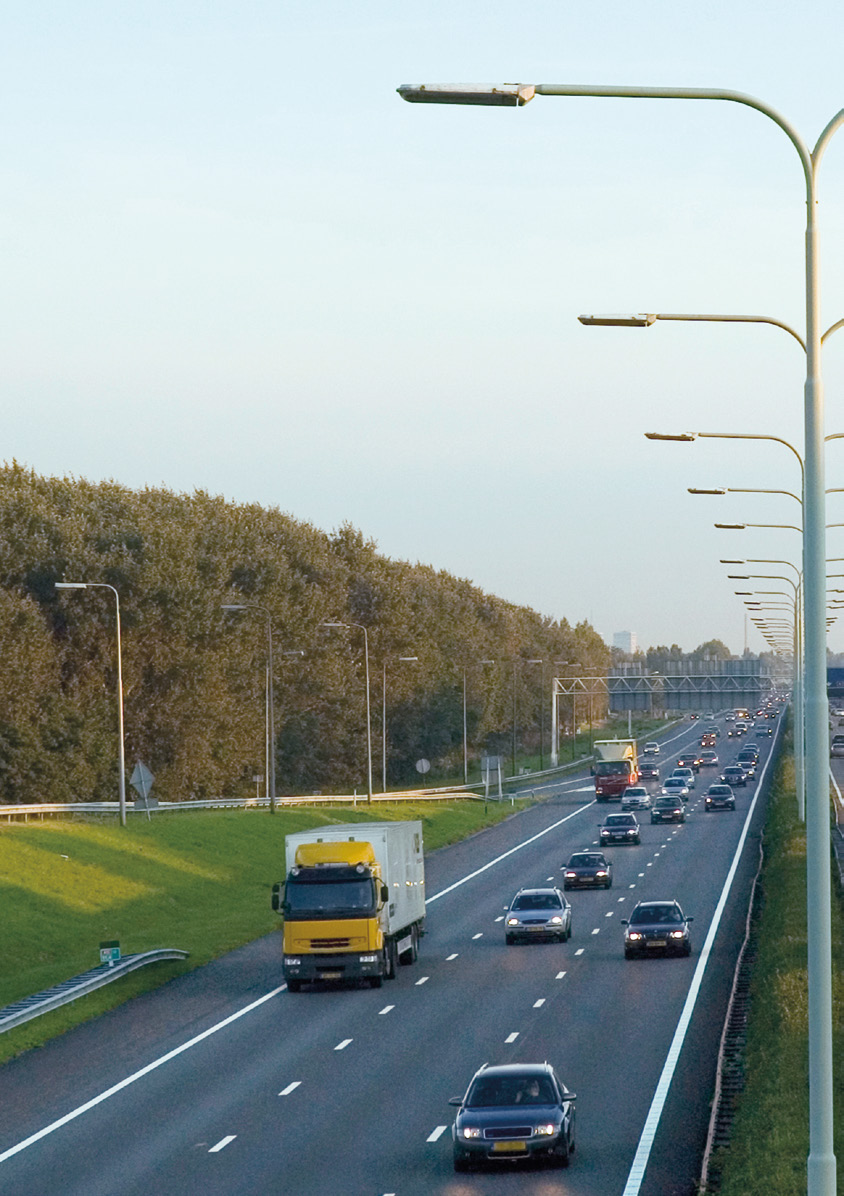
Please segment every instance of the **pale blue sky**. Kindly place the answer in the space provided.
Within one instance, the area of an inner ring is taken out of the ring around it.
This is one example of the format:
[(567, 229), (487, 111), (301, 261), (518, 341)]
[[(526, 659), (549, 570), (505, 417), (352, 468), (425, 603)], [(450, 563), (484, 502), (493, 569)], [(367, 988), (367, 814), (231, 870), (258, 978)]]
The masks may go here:
[[(759, 312), (803, 326), (803, 187), (796, 155), (781, 132), (761, 115), (734, 105), (538, 98), (521, 111), (409, 106), (394, 92), (403, 81), (565, 82), (728, 87), (757, 95), (782, 111), (811, 143), (843, 103), (844, 8), (838, 3), (750, 2), (715, 5), (543, 2), (246, 2), (32, 3), (5, 6), (0, 54), (0, 235), (3, 251), (0, 330), (6, 412), (4, 454), (43, 472), (209, 491), (278, 507), (328, 530), (349, 519), (391, 556), (426, 561), (555, 617), (590, 618), (605, 637), (630, 627), (644, 644), (677, 641), (688, 649), (714, 634), (741, 651), (744, 616), (718, 556), (798, 557), (795, 532), (715, 532), (712, 520), (797, 523), (792, 500), (751, 495), (692, 499), (686, 485), (799, 488), (789, 454), (777, 447), (715, 442), (673, 446), (646, 443), (644, 430), (760, 431), (801, 440), (803, 355), (791, 339), (771, 328), (660, 325), (643, 332), (581, 328), (579, 311)], [(844, 132), (827, 153), (821, 174), (824, 327), (844, 315)], [(826, 349), (827, 431), (844, 431), (844, 333)], [(829, 448), (827, 486), (844, 485), (844, 443)], [(830, 498), (829, 522), (844, 522), (844, 495)], [(833, 530), (828, 555), (844, 557), (844, 530)]]

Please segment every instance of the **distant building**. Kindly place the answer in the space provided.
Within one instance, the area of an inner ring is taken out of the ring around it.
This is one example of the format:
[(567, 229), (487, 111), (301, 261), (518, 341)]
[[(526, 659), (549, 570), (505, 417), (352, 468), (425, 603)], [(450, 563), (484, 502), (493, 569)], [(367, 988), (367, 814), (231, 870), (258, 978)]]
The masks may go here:
[(613, 639), (613, 647), (618, 649), (627, 654), (635, 654), (638, 649), (637, 636), (635, 632), (628, 631), (614, 632)]

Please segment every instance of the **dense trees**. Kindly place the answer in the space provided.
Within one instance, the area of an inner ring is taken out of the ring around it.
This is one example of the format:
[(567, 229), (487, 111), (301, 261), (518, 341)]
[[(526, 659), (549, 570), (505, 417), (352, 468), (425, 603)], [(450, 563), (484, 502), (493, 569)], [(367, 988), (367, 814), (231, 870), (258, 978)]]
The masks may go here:
[[(94, 484), (71, 478), (43, 478), (13, 463), (0, 473), (0, 801), (113, 798), (116, 788), (116, 661), (113, 595), (102, 589), (55, 591), (55, 581), (108, 582), (119, 591), (122, 617), (127, 768), (142, 759), (155, 774), (157, 793), (169, 799), (248, 792), (253, 773), (263, 771), (266, 622), (255, 613), (224, 614), (222, 603), (256, 603), (271, 610), (274, 629), (278, 791), (348, 788), (363, 783), (365, 706), (361, 634), (320, 628), (325, 619), (359, 623), (368, 628), (372, 672), (373, 734), (378, 759), (382, 666), (386, 660), (390, 778), (415, 777), (414, 762), (423, 755), (438, 763), (462, 759), (462, 686), (466, 669), (468, 719), (473, 755), (506, 734), (512, 723), (514, 685), (521, 732), (533, 735), (539, 720), (540, 670), (527, 661), (546, 660), (546, 690), (555, 659), (603, 667), (608, 649), (588, 624), (568, 625), (502, 601), (447, 573), (378, 555), (375, 545), (348, 525), (329, 535), (274, 509), (232, 503), (200, 491), (188, 496), (151, 488), (136, 493), (112, 482)], [(392, 663), (408, 654), (419, 658), (413, 665)]]

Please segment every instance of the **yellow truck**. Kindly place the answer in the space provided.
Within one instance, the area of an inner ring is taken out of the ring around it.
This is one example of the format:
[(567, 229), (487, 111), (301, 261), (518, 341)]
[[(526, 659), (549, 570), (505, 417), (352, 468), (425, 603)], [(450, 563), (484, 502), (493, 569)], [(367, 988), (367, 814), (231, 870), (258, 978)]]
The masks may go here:
[(365, 980), (374, 988), (395, 977), (397, 965), (414, 963), (425, 922), (425, 888), (422, 825), (420, 821), (336, 825), (288, 835), (285, 841), (286, 881), (273, 885), (272, 906), (284, 916), (283, 945), (283, 973), (289, 991), (297, 993), (306, 982)]

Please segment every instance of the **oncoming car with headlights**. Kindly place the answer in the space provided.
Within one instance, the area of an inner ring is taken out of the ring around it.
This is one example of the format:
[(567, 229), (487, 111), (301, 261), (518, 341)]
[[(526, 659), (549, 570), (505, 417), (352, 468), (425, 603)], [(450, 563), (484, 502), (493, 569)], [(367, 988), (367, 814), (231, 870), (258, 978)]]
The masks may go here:
[(521, 888), (512, 900), (505, 917), (505, 941), (510, 946), (521, 940), (549, 938), (564, 942), (571, 936), (572, 912), (571, 905), (558, 888)]
[(497, 1066), (483, 1066), (474, 1076), (464, 1097), (454, 1097), (448, 1103), (459, 1107), (452, 1130), (454, 1171), (467, 1171), (473, 1163), (499, 1161), (516, 1162), (534, 1159), (565, 1167), (575, 1149), (575, 1093), (568, 1090), (548, 1063), (517, 1063)]
[(648, 901), (638, 903), (631, 912), (629, 920), (625, 919), (621, 924), (625, 926), (624, 939), (624, 951), (626, 959), (652, 954), (658, 951), (668, 954), (691, 955), (689, 924), (694, 918), (684, 916), (682, 909), (676, 901)]
[(599, 824), (600, 843), (604, 845), (608, 843), (626, 843), (639, 844), (641, 841), (639, 824), (634, 814), (630, 813), (622, 814), (608, 814), (603, 824)]

